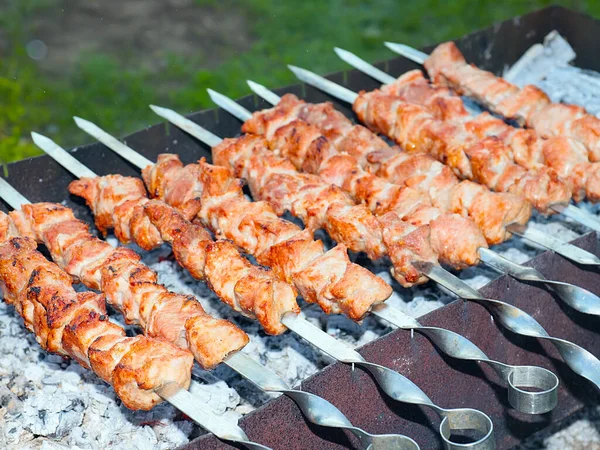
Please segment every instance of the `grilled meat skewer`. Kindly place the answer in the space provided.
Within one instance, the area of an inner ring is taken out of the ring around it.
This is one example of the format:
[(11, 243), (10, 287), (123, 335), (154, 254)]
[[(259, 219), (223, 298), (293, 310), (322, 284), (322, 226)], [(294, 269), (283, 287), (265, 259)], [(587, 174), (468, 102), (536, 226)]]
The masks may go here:
[(140, 262), (140, 256), (130, 249), (122, 247), (116, 248), (92, 235), (85, 223), (76, 219), (71, 210), (63, 205), (50, 203), (23, 204), (21, 210), (10, 214), (20, 215), (19, 221), (27, 224), (36, 240), (48, 248), (54, 261), (70, 275), (91, 289), (103, 291), (108, 301), (123, 313), (126, 321), (140, 326), (148, 336), (159, 337), (180, 347), (189, 349), (203, 368), (210, 369), (222, 362), (227, 356), (245, 346), (248, 341), (247, 335), (230, 322), (209, 316), (195, 298), (171, 292), (157, 282), (157, 274)]
[(108, 320), (103, 296), (92, 292), (76, 293), (71, 286), (71, 277), (37, 251), (33, 231), (23, 226), (26, 222), (16, 213), (10, 216), (17, 216), (15, 222), (5, 213), (0, 212), (0, 285), (6, 302), (13, 305), (23, 318), (26, 328), (36, 334), (36, 340), (44, 350), (75, 359), (82, 366), (92, 370), (102, 379), (113, 386), (118, 396), (128, 408), (148, 410), (163, 400), (154, 390), (172, 382), (185, 389), (189, 386), (191, 380), (192, 354), (171, 344), (143, 336), (127, 337), (124, 329)]
[(144, 185), (140, 179), (118, 175), (73, 180), (68, 189), (73, 194), (84, 198), (94, 214), (97, 227), (104, 232), (114, 227), (117, 238), (124, 244), (134, 242), (147, 251), (159, 246), (165, 241), (171, 245), (176, 259), (180, 265), (188, 270), (195, 278), (206, 281), (224, 303), (247, 317), (258, 319), (268, 334), (282, 334), (287, 328), (280, 322), (285, 313), (299, 313), (295, 291), (291, 286), (275, 277), (269, 270), (251, 264), (231, 242), (223, 240), (215, 242), (208, 231), (199, 224), (192, 224), (180, 213), (172, 207), (159, 200), (148, 200)]
[[(584, 265), (600, 265), (600, 259), (594, 255), (537, 230), (534, 228), (516, 224), (511, 224), (506, 227), (511, 233), (516, 234), (554, 251), (568, 259)], [(311, 72), (297, 67), (289, 66), (300, 79), (325, 91), (344, 101), (352, 104), (358, 98), (357, 94), (333, 82)], [(599, 229), (598, 222), (590, 215), (572, 205), (564, 204), (551, 205), (553, 211), (562, 212), (566, 215), (575, 219), (595, 229)], [(258, 90), (272, 100), (274, 104), (278, 103), (280, 98), (263, 88)]]
[(382, 91), (396, 95), (411, 103), (415, 103), (428, 108), (438, 119), (457, 123), (463, 125), (465, 130), (481, 139), (496, 137), (512, 151), (507, 156), (523, 167), (532, 171), (543, 170), (545, 166), (552, 169), (570, 185), (573, 200), (577, 202), (587, 198), (594, 203), (600, 200), (600, 163), (589, 162), (587, 151), (582, 143), (574, 139), (562, 136), (541, 139), (534, 130), (514, 127), (486, 112), (474, 117), (467, 110), (462, 99), (447, 88), (434, 85), (425, 78), (420, 70), (414, 70), (406, 73), (393, 82), (382, 87)]
[[(274, 135), (284, 130), (283, 136), (287, 139), (275, 146), (287, 149), (286, 153), (299, 167), (306, 166), (307, 170), (318, 170), (323, 166), (325, 177), (335, 175), (331, 182), (340, 184), (344, 189), (349, 189), (341, 174), (347, 174), (348, 179), (353, 180), (348, 186), (357, 188), (363, 195), (370, 192), (382, 205), (386, 205), (385, 198), (375, 194), (385, 193), (394, 190), (385, 188), (387, 182), (380, 180), (375, 184), (377, 177), (362, 170), (358, 159), (354, 155), (361, 155), (360, 147), (346, 147), (350, 150), (358, 149), (350, 155), (331, 145), (325, 145), (326, 138), (315, 131), (306, 133), (297, 132), (297, 126), (304, 122), (294, 119), (285, 126), (285, 114), (277, 114), (275, 108), (271, 111), (277, 123), (270, 126), (275, 130), (278, 124), (283, 125)], [(539, 273), (533, 274), (529, 268), (516, 264), (485, 248), (480, 248), (480, 252), (484, 262), (523, 281), (536, 281), (556, 290), (564, 301), (577, 310), (590, 314), (599, 314), (600, 297), (575, 285), (567, 285), (558, 281), (548, 280)], [(243, 121), (251, 122), (256, 116), (226, 97), (213, 91), (209, 91), (211, 98), (222, 107)], [(253, 90), (274, 105), (278, 105), (284, 101), (263, 86), (248, 82)], [(415, 186), (419, 186), (425, 195), (440, 190), (433, 187), (427, 187), (428, 177), (413, 169), (410, 173), (414, 176)], [(172, 112), (165, 111), (165, 116), (188, 129), (192, 128)], [(566, 248), (564, 244), (557, 242), (558, 249), (564, 252)], [(203, 136), (207, 134), (197, 130), (196, 135)], [(323, 129), (326, 134), (333, 127)], [(311, 138), (313, 143), (318, 143), (317, 147), (311, 144)], [(319, 152), (314, 152), (312, 148), (318, 148)], [(337, 139), (337, 143), (346, 141)], [(372, 208), (376, 214), (378, 208)], [(584, 253), (580, 257), (587, 257)]]
[[(552, 206), (558, 204), (568, 204), (571, 198), (571, 190), (553, 169), (541, 168), (533, 172), (527, 170), (511, 161), (508, 149), (498, 138), (490, 137), (481, 140), (474, 138), (460, 126), (436, 119), (424, 107), (406, 102), (402, 98), (376, 90), (371, 92), (361, 92), (352, 106), (360, 120), (373, 130), (380, 132), (393, 139), (409, 151), (426, 152), (450, 167), (459, 177), (474, 180), (496, 191), (514, 193), (531, 202), (534, 207), (544, 214), (553, 213)], [(381, 162), (388, 165), (394, 165), (395, 155), (386, 155)]]
[[(309, 323), (304, 318), (287, 314), (283, 319), (285, 325), (323, 351), (340, 361), (361, 366), (373, 374), (382, 390), (395, 400), (431, 406), (432, 402), (417, 386), (398, 373), (390, 369), (364, 360), (360, 354)], [(238, 352), (226, 361), (229, 366), (265, 390), (282, 392), (292, 397), (311, 421), (319, 424), (344, 428), (350, 427), (354, 432), (360, 435), (363, 442), (385, 441), (389, 445), (390, 440), (397, 445), (402, 442), (412, 449), (416, 447), (414, 442), (402, 436), (393, 435), (379, 436), (365, 436), (364, 432), (351, 426), (339, 413), (333, 415), (331, 405), (327, 408), (330, 412), (326, 416), (314, 413), (315, 397), (303, 392), (290, 390), (282, 381), (276, 381), (255, 363), (251, 364), (248, 360), (240, 357), (244, 353)], [(483, 434), (483, 438), (475, 442), (474, 446), (492, 442), (492, 430), (489, 418), (479, 411), (466, 409), (454, 410), (442, 410), (434, 406), (445, 417), (453, 417), (451, 427), (459, 429), (471, 428), (475, 422), (477, 427)], [(34, 141), (58, 162), (78, 177), (96, 177), (96, 175), (51, 140), (33, 132)], [(552, 405), (557, 385), (556, 379), (552, 374), (542, 370), (543, 373), (538, 376), (540, 385), (543, 390), (540, 408), (546, 409)], [(152, 163), (137, 153), (133, 160), (142, 167), (151, 167)], [(450, 447), (454, 448), (452, 443), (445, 438)], [(510, 366), (512, 371), (520, 368)], [(83, 121), (79, 119), (78, 124), (82, 125)], [(273, 382), (278, 387), (273, 389)], [(130, 148), (129, 157), (133, 152)], [(318, 409), (324, 409), (323, 404)], [(536, 407), (534, 412), (540, 409)], [(499, 370), (504, 370), (498, 366)]]
[(453, 42), (447, 42), (437, 46), (424, 63), (425, 68), (432, 79), (439, 84), (446, 85), (461, 94), (473, 97), (491, 110), (507, 118), (512, 119), (535, 130), (541, 137), (547, 138), (559, 136), (570, 137), (582, 143), (587, 148), (589, 160), (593, 162), (600, 161), (600, 120), (579, 106), (553, 103), (543, 91), (532, 85), (528, 85), (521, 89), (501, 78), (467, 63), (463, 55)]
[[(274, 141), (275, 146), (290, 148), (286, 152), (296, 166), (311, 172), (317, 172), (328, 181), (342, 187), (357, 199), (368, 205), (373, 212), (377, 213), (394, 208), (395, 197), (407, 190), (414, 191), (419, 202), (431, 202), (432, 206), (444, 212), (457, 213), (473, 220), (481, 230), (489, 244), (497, 244), (510, 237), (509, 225), (526, 223), (530, 215), (530, 205), (512, 194), (494, 193), (472, 182), (459, 182), (447, 168), (426, 155), (409, 155), (390, 149), (389, 153), (399, 154), (403, 159), (402, 163), (396, 161), (395, 169), (411, 179), (402, 179), (389, 175), (390, 167), (386, 166), (380, 171), (382, 155), (388, 147), (386, 143), (360, 125), (354, 125), (330, 104), (309, 105), (291, 94), (286, 94), (275, 108), (256, 112), (242, 127), (243, 131), (261, 134)], [(471, 239), (473, 226), (467, 220), (461, 227), (466, 238)], [(442, 244), (447, 248), (452, 246), (453, 236)]]

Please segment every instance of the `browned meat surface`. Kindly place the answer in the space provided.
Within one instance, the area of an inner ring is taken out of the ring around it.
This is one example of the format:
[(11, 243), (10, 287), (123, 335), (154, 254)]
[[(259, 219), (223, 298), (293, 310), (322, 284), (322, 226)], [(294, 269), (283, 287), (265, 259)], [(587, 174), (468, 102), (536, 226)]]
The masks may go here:
[(447, 42), (438, 46), (426, 61), (425, 66), (430, 76), (435, 82), (446, 85), (460, 93), (473, 97), (484, 104), (491, 110), (508, 118), (513, 119), (532, 128), (543, 138), (561, 136), (571, 138), (581, 142), (587, 148), (589, 160), (593, 162), (600, 161), (600, 119), (586, 112), (584, 108), (573, 105), (552, 103), (548, 97), (538, 88), (530, 85), (520, 89), (503, 79), (467, 63), (464, 57), (453, 42)]
[[(171, 245), (177, 261), (195, 277), (206, 281), (215, 291), (221, 300), (238, 312), (250, 318), (257, 318), (269, 334), (280, 334), (286, 330), (281, 321), (282, 316), (288, 312), (298, 313), (299, 309), (295, 300), (296, 294), (292, 287), (278, 280), (274, 274), (253, 265), (237, 251), (232, 252), (232, 245), (210, 245), (213, 241), (209, 232), (202, 226), (190, 223), (181, 212), (161, 201), (148, 201), (142, 180), (116, 175), (74, 181), (70, 186), (71, 192), (84, 197), (94, 213), (104, 211), (104, 223), (107, 228), (115, 227), (116, 236), (124, 243), (133, 241), (145, 249), (151, 249), (165, 241)], [(131, 194), (126, 198), (115, 198), (113, 193), (119, 191), (117, 184), (136, 185), (138, 199)], [(230, 272), (206, 271), (205, 261), (210, 260), (214, 264), (231, 267)], [(251, 280), (260, 284), (260, 288), (255, 291), (246, 289)], [(228, 285), (232, 289), (221, 289)]]
[[(423, 206), (434, 206), (442, 212), (458, 213), (471, 219), (483, 232), (488, 243), (498, 243), (511, 236), (505, 228), (512, 223), (527, 221), (530, 207), (516, 196), (503, 193), (491, 193), (486, 188), (479, 192), (484, 198), (477, 202), (456, 197), (465, 189), (464, 182), (459, 182), (450, 169), (428, 155), (421, 153), (406, 153), (395, 147), (389, 147), (386, 142), (364, 127), (355, 125), (329, 103), (317, 104), (308, 104), (291, 95), (286, 95), (275, 108), (256, 112), (251, 119), (244, 124), (244, 130), (262, 132), (269, 136), (277, 134), (280, 139), (278, 145), (287, 144), (289, 154), (304, 155), (303, 170), (317, 171), (329, 181), (341, 186), (356, 198), (368, 204), (373, 212), (379, 213), (387, 208), (418, 207), (420, 201)], [(320, 138), (312, 130), (313, 142), (307, 146), (306, 140), (295, 138), (293, 122), (299, 118), (317, 127), (322, 134)], [(491, 222), (481, 215), (481, 207), (485, 203), (490, 210), (503, 212), (497, 216), (503, 217), (502, 222)], [(268, 128), (270, 115), (277, 117), (284, 126), (276, 128), (277, 123)], [(423, 208), (422, 213), (433, 212), (431, 208)], [(472, 224), (464, 229), (473, 229)], [(411, 189), (401, 190), (400, 186)], [(328, 138), (331, 145), (325, 144)], [(285, 121), (280, 118), (287, 117)]]
[[(215, 166), (202, 161), (198, 164), (184, 167), (176, 155), (161, 154), (156, 164), (145, 169), (143, 175), (149, 191), (174, 206), (184, 207), (186, 202), (194, 201), (199, 205), (198, 220), (209, 227), (218, 237), (230, 240), (245, 252), (254, 255), (261, 264), (271, 267), (280, 278), (293, 284), (307, 301), (317, 302), (328, 313), (344, 313), (354, 320), (360, 320), (374, 304), (384, 301), (391, 293), (391, 288), (380, 278), (350, 261), (343, 243), (325, 254), (321, 243), (313, 240), (309, 231), (304, 232), (297, 226), (280, 218), (267, 202), (250, 202), (243, 194), (241, 180), (235, 178), (227, 168)], [(196, 182), (190, 183), (178, 174), (196, 172), (200, 174)]]
[(276, 277), (271, 270), (253, 265), (239, 253), (236, 247), (231, 242), (222, 240), (214, 242), (204, 228), (188, 221), (175, 209), (158, 200), (151, 200), (145, 206), (146, 212), (152, 223), (157, 225), (161, 231), (163, 239), (171, 244), (177, 260), (184, 263), (184, 267), (197, 267), (192, 271), (204, 274), (207, 282), (217, 295), (233, 309), (248, 317), (258, 320), (268, 334), (282, 334), (286, 329), (281, 320), (286, 313), (298, 314), (300, 310), (296, 302), (296, 293), (292, 286)]
[(200, 304), (195, 298), (170, 292), (163, 286), (157, 283), (157, 275), (147, 267), (140, 263), (140, 257), (130, 249), (113, 247), (109, 244), (94, 237), (88, 230), (86, 224), (76, 219), (71, 210), (61, 205), (48, 203), (39, 203), (30, 205), (23, 205), (22, 211), (38, 241), (45, 244), (56, 263), (70, 275), (79, 280), (91, 289), (101, 290), (112, 304), (122, 312), (127, 322), (139, 325), (148, 336), (159, 337), (183, 348), (189, 348), (203, 368), (211, 368), (223, 361), (229, 354), (242, 348), (248, 341), (247, 335), (228, 321), (213, 318), (207, 315)]
[(564, 136), (551, 137), (547, 139), (540, 138), (534, 130), (514, 127), (486, 112), (474, 117), (470, 115), (460, 97), (447, 88), (431, 84), (418, 69), (400, 76), (394, 83), (384, 86), (381, 90), (401, 97), (408, 102), (425, 106), (437, 119), (451, 121), (463, 125), (466, 131), (480, 139), (493, 136), (505, 144), (506, 155), (516, 163), (529, 170), (547, 170), (545, 166), (554, 170), (570, 187), (574, 200), (579, 201), (586, 197), (592, 201), (600, 200), (600, 163), (589, 162), (587, 149), (580, 141)]
[[(26, 327), (36, 335), (36, 340), (45, 350), (76, 359), (84, 368), (90, 368), (104, 380), (112, 385), (124, 404), (131, 409), (150, 409), (162, 400), (153, 390), (167, 383), (174, 382), (185, 388), (189, 386), (193, 361), (191, 353), (167, 343), (142, 336), (126, 337), (124, 330), (108, 320), (103, 296), (92, 292), (77, 293), (72, 289), (70, 276), (38, 252), (36, 241), (26, 237), (15, 237), (16, 233), (11, 231), (11, 235), (3, 234), (0, 243), (0, 285), (5, 301), (13, 305), (23, 318)], [(7, 215), (0, 213), (0, 223), (5, 224), (11, 222)], [(12, 231), (17, 228), (12, 224)]]
[(405, 148), (420, 152), (426, 152), (439, 161), (451, 167), (458, 176), (478, 182), (498, 192), (512, 193), (531, 203), (534, 207), (543, 213), (551, 213), (550, 206), (570, 202), (571, 189), (552, 168), (543, 167), (535, 171), (530, 171), (516, 164), (509, 148), (497, 137), (488, 137), (480, 139), (467, 131), (464, 125), (436, 119), (424, 106), (405, 102), (403, 98), (376, 90), (368, 93), (361, 93), (354, 104), (354, 109), (360, 120), (374, 130), (382, 133), (393, 139)]

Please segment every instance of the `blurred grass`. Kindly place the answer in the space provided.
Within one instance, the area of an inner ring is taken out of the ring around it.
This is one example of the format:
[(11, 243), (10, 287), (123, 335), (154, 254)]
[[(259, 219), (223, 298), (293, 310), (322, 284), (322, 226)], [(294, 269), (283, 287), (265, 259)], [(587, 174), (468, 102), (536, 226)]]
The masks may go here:
[[(0, 163), (21, 159), (39, 153), (28, 138), (30, 129), (47, 133), (65, 146), (73, 146), (90, 140), (73, 126), (72, 115), (79, 115), (95, 121), (115, 134), (121, 135), (158, 121), (148, 108), (149, 103), (164, 104), (185, 112), (212, 106), (205, 89), (210, 87), (236, 98), (249, 93), (245, 80), (250, 79), (275, 87), (291, 83), (294, 78), (285, 65), (292, 63), (323, 73), (348, 68), (332, 51), (334, 44), (355, 52), (368, 60), (384, 59), (393, 56), (381, 45), (384, 40), (404, 42), (417, 47), (455, 37), (502, 20), (555, 3), (542, 0), (469, 1), (415, 0), (400, 2), (396, 0), (306, 0), (299, 2), (272, 0), (196, 0), (200, 7), (223, 8), (244, 13), (255, 39), (247, 53), (235, 54), (214, 70), (203, 69), (202, 56), (192, 60), (176, 55), (167, 55), (163, 65), (165, 69), (157, 73), (131, 65), (121, 64), (109, 54), (86, 55), (79, 60), (75, 72), (61, 79), (51, 78), (40, 71), (25, 52), (27, 20), (35, 14), (44, 15), (44, 9), (55, 7), (58, 0), (14, 0), (5, 5), (0, 0), (0, 27), (10, 45), (0, 59)], [(600, 17), (600, 1), (560, 1), (559, 4)]]

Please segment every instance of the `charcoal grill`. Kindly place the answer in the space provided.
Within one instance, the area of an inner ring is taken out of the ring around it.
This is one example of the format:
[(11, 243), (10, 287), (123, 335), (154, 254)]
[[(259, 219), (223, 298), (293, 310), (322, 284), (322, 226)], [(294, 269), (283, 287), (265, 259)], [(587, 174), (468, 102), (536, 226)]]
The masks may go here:
[[(516, 364), (533, 364), (548, 368), (561, 377), (558, 408), (540, 417), (516, 413), (507, 403), (505, 389), (490, 368), (442, 357), (422, 335), (396, 331), (361, 348), (360, 352), (369, 360), (396, 369), (418, 383), (431, 397), (442, 405), (477, 408), (488, 414), (494, 422), (498, 449), (509, 448), (565, 419), (587, 405), (598, 403), (598, 394), (591, 384), (567, 368), (552, 345), (516, 336), (490, 325), (491, 317), (483, 307), (458, 300), (421, 318), (423, 325), (440, 326), (455, 331), (470, 339), (492, 358)], [(466, 58), (484, 69), (499, 73), (518, 59), (527, 48), (543, 39), (546, 34), (556, 28), (570, 43), (578, 54), (575, 65), (600, 72), (600, 64), (590, 43), (594, 36), (600, 37), (600, 21), (559, 7), (550, 7), (466, 36), (456, 41)], [(302, 382), (301, 388), (326, 398), (340, 408), (351, 421), (375, 433), (403, 433), (415, 439), (423, 449), (442, 447), (434, 426), (434, 414), (422, 409), (388, 401), (379, 391), (367, 372), (337, 363)], [(359, 448), (358, 441), (350, 434), (309, 425), (291, 400), (282, 396), (244, 417), (240, 423), (251, 439), (274, 448), (323, 449)], [(596, 332), (599, 319), (578, 313), (562, 305), (551, 293), (504, 276), (489, 283), (481, 292), (488, 297), (507, 301), (525, 310), (555, 335), (581, 345), (595, 354), (600, 354), (600, 335)], [(62, 201), (72, 176), (47, 156), (9, 164), (9, 182), (32, 201)], [(161, 123), (128, 136), (127, 142), (153, 160), (164, 151), (178, 153), (186, 164), (211, 153), (206, 149), (200, 150), (197, 142), (173, 126)], [(600, 292), (600, 275), (597, 270), (579, 267), (552, 253), (545, 252), (528, 263), (548, 276), (574, 283), (596, 293)], [(136, 176), (138, 171), (98, 143), (79, 148), (77, 158), (93, 170)], [(190, 115), (192, 119), (219, 135), (231, 136), (239, 133), (239, 122), (226, 113), (212, 110)], [(355, 70), (333, 74), (329, 78), (354, 90), (377, 88), (377, 82)], [(296, 85), (277, 90), (278, 94), (289, 92), (298, 93), (309, 102), (332, 101), (343, 113), (352, 114), (347, 106), (312, 88)], [(186, 445), (185, 450), (234, 448), (210, 435), (204, 435)], [(418, 67), (402, 57), (379, 63), (381, 68), (394, 76)], [(600, 246), (594, 232), (573, 241), (577, 245), (600, 256)], [(77, 216), (89, 222), (93, 220), (87, 207), (73, 197), (68, 204), (74, 208)], [(258, 99), (250, 95), (240, 102), (252, 110)]]

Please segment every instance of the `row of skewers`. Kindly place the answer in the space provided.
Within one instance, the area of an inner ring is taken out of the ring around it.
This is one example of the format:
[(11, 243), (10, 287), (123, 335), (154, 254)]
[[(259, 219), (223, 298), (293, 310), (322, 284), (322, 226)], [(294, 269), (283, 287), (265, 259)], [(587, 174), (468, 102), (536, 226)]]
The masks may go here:
[[(384, 303), (392, 288), (366, 269), (349, 261), (347, 249), (366, 253), (371, 259), (390, 258), (393, 276), (406, 288), (433, 279), (465, 299), (484, 304), (503, 326), (516, 333), (551, 340), (571, 368), (600, 387), (600, 361), (581, 347), (551, 336), (527, 313), (506, 303), (485, 298), (442, 268), (442, 264), (462, 268), (484, 262), (518, 277), (548, 284), (572, 307), (598, 315), (600, 298), (578, 287), (546, 279), (541, 274), (500, 257), (487, 247), (519, 233), (580, 262), (596, 263), (595, 256), (527, 228), (532, 206), (545, 213), (559, 211), (593, 225), (595, 220), (567, 203), (572, 199), (596, 198), (594, 176), (576, 186), (576, 178), (561, 177), (545, 141), (527, 130), (512, 128), (492, 117), (471, 120), (461, 108), (458, 97), (412, 72), (379, 91), (357, 95), (335, 87), (329, 93), (353, 100), (358, 117), (371, 128), (398, 141), (404, 148), (392, 147), (368, 129), (354, 124), (329, 104), (310, 105), (291, 95), (280, 99), (254, 83), (254, 89), (277, 106), (252, 114), (219, 94), (210, 93), (217, 103), (245, 121), (243, 137), (224, 140), (168, 109), (153, 107), (159, 114), (212, 147), (213, 161), (184, 166), (175, 155), (165, 154), (151, 162), (86, 120), (75, 119), (79, 126), (141, 169), (143, 180), (117, 175), (98, 176), (46, 137), (34, 134), (35, 143), (80, 179), (68, 186), (71, 193), (84, 198), (94, 215), (97, 228), (104, 233), (112, 229), (123, 245), (133, 242), (146, 251), (168, 242), (179, 264), (211, 287), (222, 301), (241, 314), (259, 321), (267, 333), (280, 334), (290, 329), (340, 361), (360, 365), (372, 373), (384, 392), (394, 399), (433, 407), (443, 418), (439, 431), (446, 448), (466, 448), (451, 441), (451, 428), (475, 427), (481, 435), (471, 445), (493, 447), (492, 425), (487, 415), (475, 410), (448, 410), (438, 407), (414, 384), (393, 370), (364, 361), (359, 354), (304, 320), (295, 299), (298, 294), (328, 313), (342, 313), (357, 321), (370, 312), (400, 327), (425, 333), (449, 356), (488, 363), (508, 385), (510, 405), (525, 413), (545, 413), (556, 405), (557, 378), (544, 368), (511, 366), (490, 359), (470, 341), (448, 330), (423, 326)], [(192, 407), (188, 388), (193, 358), (207, 370), (223, 362), (265, 390), (284, 392), (294, 398), (309, 420), (322, 425), (352, 428), (363, 444), (417, 448), (413, 440), (399, 435), (375, 436), (353, 427), (333, 405), (311, 394), (290, 389), (283, 381), (242, 353), (249, 337), (232, 323), (210, 317), (195, 299), (171, 293), (156, 282), (156, 276), (130, 248), (114, 248), (96, 237), (63, 205), (29, 202), (3, 182), (2, 196), (15, 210), (2, 217), (5, 232), (0, 243), (0, 276), (7, 301), (12, 302), (44, 348), (73, 358), (111, 384), (128, 407), (148, 409), (164, 397), (217, 436), (264, 448), (248, 441), (242, 431)], [(107, 319), (104, 300), (143, 330), (145, 337), (127, 338)], [(338, 244), (328, 252), (312, 234), (323, 227)], [(75, 280), (104, 295), (74, 294), (69, 284)], [(331, 88), (331, 83), (299, 71), (305, 81)], [(35, 251), (36, 243), (45, 244), (57, 266)], [(304, 222), (304, 230), (280, 217), (287, 211)], [(40, 273), (53, 274), (52, 282), (34, 283)], [(248, 183), (254, 202), (243, 196), (243, 179)], [(516, 157), (511, 143), (530, 145)], [(241, 253), (251, 254), (265, 268), (251, 264)], [(530, 154), (531, 168), (518, 161)], [(133, 364), (125, 376), (118, 371)]]

